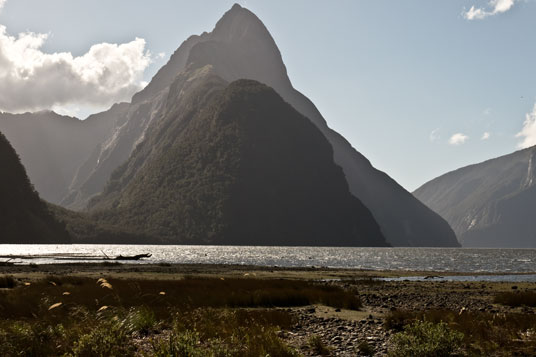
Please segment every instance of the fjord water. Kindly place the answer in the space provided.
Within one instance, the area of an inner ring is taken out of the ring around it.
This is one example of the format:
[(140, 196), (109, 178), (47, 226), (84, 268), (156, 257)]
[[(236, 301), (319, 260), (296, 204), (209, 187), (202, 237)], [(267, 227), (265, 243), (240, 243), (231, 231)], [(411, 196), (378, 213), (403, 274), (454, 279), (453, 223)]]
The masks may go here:
[[(231, 264), (288, 267), (322, 267), (376, 270), (395, 270), (482, 273), (527, 273), (536, 271), (536, 249), (414, 248), (376, 248), (300, 247), (227, 246), (146, 245), (24, 245), (10, 244), (0, 246), (0, 261), (7, 260), (6, 256), (30, 256), (32, 259), (16, 258), (11, 261), (22, 264), (45, 264), (75, 262), (95, 262), (95, 260), (78, 258), (88, 256), (99, 258), (150, 253), (152, 257), (132, 263), (140, 264), (159, 264), (163, 263), (180, 264)], [(78, 257), (70, 260), (69, 257)]]

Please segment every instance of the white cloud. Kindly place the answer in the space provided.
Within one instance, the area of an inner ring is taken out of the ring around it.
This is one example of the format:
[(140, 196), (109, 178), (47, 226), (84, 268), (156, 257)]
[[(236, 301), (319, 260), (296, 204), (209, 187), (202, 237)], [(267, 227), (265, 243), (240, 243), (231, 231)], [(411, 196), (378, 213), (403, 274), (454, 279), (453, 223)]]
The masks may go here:
[(481, 8), (477, 8), (473, 6), (467, 11), (463, 13), (464, 18), (468, 20), (480, 20), (485, 18), (491, 16), (506, 12), (512, 8), (517, 0), (490, 0), (487, 6), (487, 9)]
[(435, 142), (439, 140), (440, 138), (439, 132), (439, 128), (435, 128), (429, 135), (429, 138), (430, 142)]
[(452, 135), (450, 139), (449, 140), (449, 144), (454, 145), (461, 145), (465, 143), (469, 138), (468, 136), (462, 133), (457, 133), (453, 135)]
[(2, 9), (7, 1), (8, 0), (0, 0), (0, 13)]
[(488, 132), (484, 132), (481, 138), (481, 140), (488, 140), (491, 136), (492, 135)]
[(526, 118), (522, 130), (515, 136), (523, 139), (523, 141), (518, 144), (518, 148), (525, 148), (530, 147), (536, 145), (536, 104), (535, 104), (532, 112), (526, 114)]
[(0, 110), (11, 112), (33, 111), (61, 106), (96, 106), (105, 107), (119, 101), (129, 100), (134, 93), (139, 90), (143, 73), (151, 61), (150, 53), (145, 48), (145, 39), (137, 38), (129, 43), (119, 44), (102, 43), (93, 45), (87, 53), (75, 58), (70, 52), (52, 53), (44, 53), (41, 48), (49, 35), (29, 32), (19, 34), (15, 37), (8, 34), (5, 26), (0, 25)]
[(51, 110), (60, 115), (70, 116), (79, 118), (80, 120), (80, 113), (81, 109), (79, 106), (73, 105), (64, 105), (60, 106), (54, 106), (50, 108)]

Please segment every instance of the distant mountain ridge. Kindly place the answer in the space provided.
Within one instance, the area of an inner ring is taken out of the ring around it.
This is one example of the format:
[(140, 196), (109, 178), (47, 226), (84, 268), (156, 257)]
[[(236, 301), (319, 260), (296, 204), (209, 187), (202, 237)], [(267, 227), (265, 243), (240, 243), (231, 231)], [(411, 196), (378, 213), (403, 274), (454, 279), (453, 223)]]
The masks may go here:
[(17, 154), (3, 134), (0, 132), (0, 165), (2, 172), (0, 176), (0, 243), (30, 243), (34, 244), (55, 243), (70, 243), (70, 237), (62, 224), (57, 221), (49, 210), (46, 203), (41, 200), (33, 188), (19, 159)]
[(65, 198), (81, 164), (100, 142), (104, 142), (130, 105), (121, 103), (113, 106), (105, 112), (92, 115), (83, 121), (73, 117), (63, 116), (50, 111), (19, 114), (0, 113), (0, 131), (4, 133), (20, 156), (21, 160), (37, 190), (45, 200), (57, 204)]
[[(188, 38), (171, 57), (168, 63), (160, 69), (147, 86), (133, 97), (132, 103), (121, 107), (121, 113), (113, 114), (109, 111), (99, 114), (102, 121), (109, 117), (114, 117), (107, 123), (113, 127), (106, 131), (104, 140), (94, 140), (92, 149), (88, 150), (82, 164), (76, 171), (64, 195), (58, 202), (67, 208), (84, 209), (92, 198), (102, 192), (108, 180), (114, 181), (113, 171), (126, 162), (144, 140), (152, 127), (162, 120), (173, 103), (169, 101), (170, 88), (180, 73), (210, 66), (212, 73), (229, 83), (239, 79), (252, 79), (270, 86), (299, 112), (312, 121), (320, 130), (332, 145), (335, 163), (342, 167), (350, 192), (362, 202), (372, 213), (388, 242), (396, 246), (459, 246), (454, 233), (442, 218), (423, 204), (384, 173), (375, 169), (365, 157), (359, 153), (339, 134), (329, 128), (324, 119), (310, 100), (293, 88), (278, 48), (269, 32), (258, 18), (248, 10), (236, 4), (219, 21), (212, 32)], [(3, 124), (0, 119), (0, 131)]]
[(536, 222), (533, 217), (536, 210), (536, 147), (531, 147), (511, 154), (459, 169), (441, 176), (423, 185), (414, 192), (415, 196), (444, 217), (451, 224), (464, 247), (536, 247)]

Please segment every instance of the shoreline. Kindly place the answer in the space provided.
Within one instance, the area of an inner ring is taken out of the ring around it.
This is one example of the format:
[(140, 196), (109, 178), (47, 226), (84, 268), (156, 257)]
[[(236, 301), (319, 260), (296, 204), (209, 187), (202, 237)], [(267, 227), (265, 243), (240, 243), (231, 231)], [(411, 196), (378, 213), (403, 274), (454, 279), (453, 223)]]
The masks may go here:
[(221, 275), (234, 276), (246, 273), (265, 278), (285, 276), (289, 278), (308, 279), (328, 279), (375, 278), (379, 279), (388, 278), (413, 278), (417, 277), (430, 278), (458, 277), (463, 276), (471, 277), (482, 276), (523, 276), (536, 275), (536, 272), (460, 272), (419, 270), (415, 271), (405, 270), (379, 270), (343, 268), (318, 267), (314, 266), (306, 267), (291, 267), (233, 264), (211, 264), (195, 263), (175, 264), (161, 263), (157, 264), (149, 263), (123, 263), (112, 260), (108, 261), (91, 263), (86, 262), (74, 263), (26, 264), (0, 265), (0, 274), (15, 275), (33, 274), (42, 275), (50, 274), (90, 276), (101, 274), (122, 275), (126, 277), (130, 275), (158, 275), (162, 277), (174, 275)]

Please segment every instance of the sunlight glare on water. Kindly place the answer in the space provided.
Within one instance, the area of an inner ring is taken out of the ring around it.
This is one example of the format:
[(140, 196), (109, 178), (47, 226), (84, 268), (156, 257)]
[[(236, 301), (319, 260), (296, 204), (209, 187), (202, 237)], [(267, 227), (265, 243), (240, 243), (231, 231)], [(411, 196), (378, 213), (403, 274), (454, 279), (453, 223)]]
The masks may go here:
[[(151, 253), (153, 257), (130, 263), (147, 264), (172, 263), (170, 264), (229, 264), (292, 267), (322, 267), (385, 270), (436, 271), (455, 272), (500, 272), (519, 273), (536, 271), (536, 249), (477, 249), (443, 248), (349, 248), (327, 247), (276, 247), (238, 246), (190, 246), (168, 245), (0, 245), (0, 261), (6, 261), (10, 255), (33, 256), (33, 259), (16, 258), (10, 261), (23, 264), (45, 264), (89, 261), (94, 262), (106, 256), (111, 257)], [(72, 256), (90, 256), (94, 259), (68, 259)]]

